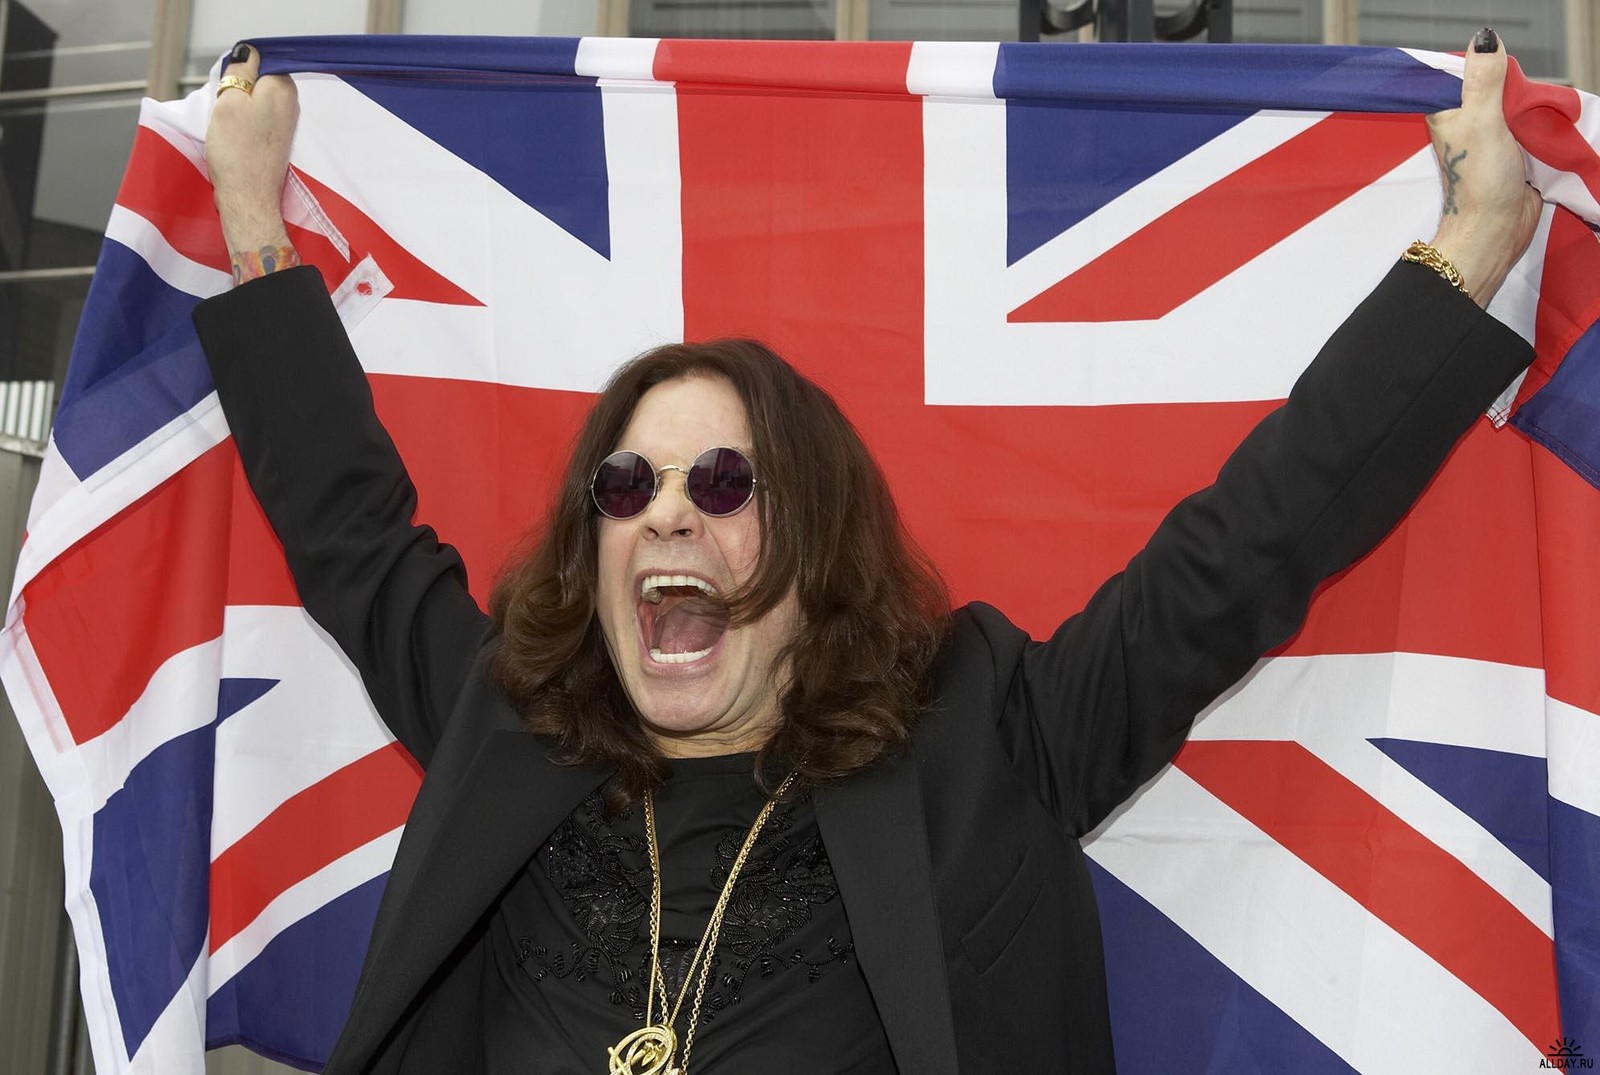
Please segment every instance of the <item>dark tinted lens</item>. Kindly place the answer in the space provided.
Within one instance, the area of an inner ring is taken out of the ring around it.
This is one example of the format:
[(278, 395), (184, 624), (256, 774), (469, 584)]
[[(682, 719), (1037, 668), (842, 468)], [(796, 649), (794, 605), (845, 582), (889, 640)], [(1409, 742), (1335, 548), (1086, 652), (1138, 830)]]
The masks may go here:
[(749, 502), (753, 492), (755, 477), (752, 463), (743, 453), (731, 448), (719, 447), (706, 450), (693, 461), (686, 478), (688, 494), (694, 505), (703, 513), (713, 516), (725, 516), (736, 512)]
[(649, 461), (639, 454), (628, 451), (619, 451), (607, 457), (596, 470), (592, 484), (592, 496), (600, 511), (607, 516), (618, 519), (628, 519), (640, 514), (651, 503), (655, 490), (655, 472)]

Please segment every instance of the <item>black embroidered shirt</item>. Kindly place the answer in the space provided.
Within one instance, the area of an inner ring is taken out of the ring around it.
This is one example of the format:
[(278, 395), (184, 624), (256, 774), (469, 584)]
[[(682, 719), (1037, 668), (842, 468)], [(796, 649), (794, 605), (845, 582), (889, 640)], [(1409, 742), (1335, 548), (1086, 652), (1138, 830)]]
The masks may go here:
[[(484, 981), (486, 1067), (493, 1074), (592, 1075), (606, 1071), (606, 1048), (643, 1024), (649, 965), (649, 905), (652, 881), (641, 806), (607, 816), (598, 793), (583, 802), (544, 844), (502, 898), (490, 921), (492, 955)], [(743, 1072), (891, 1075), (895, 1070), (882, 1028), (856, 960), (844, 910), (808, 797), (776, 806), (737, 880), (726, 912), (690, 1056), (691, 1075)], [(740, 846), (765, 800), (752, 779), (753, 755), (680, 760), (654, 801), (663, 872), (662, 955), (669, 993), (674, 999)], [(694, 982), (674, 1027), (681, 1039), (689, 1024)]]

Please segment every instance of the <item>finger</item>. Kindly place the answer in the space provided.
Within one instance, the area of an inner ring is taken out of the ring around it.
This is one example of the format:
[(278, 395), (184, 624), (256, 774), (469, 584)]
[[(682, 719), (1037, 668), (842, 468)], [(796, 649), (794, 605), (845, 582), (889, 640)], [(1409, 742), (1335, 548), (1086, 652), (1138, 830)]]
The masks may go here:
[(222, 74), (233, 74), (254, 81), (258, 79), (260, 64), (260, 52), (246, 42), (239, 42), (229, 55), (223, 69)]
[(1466, 109), (1491, 108), (1498, 113), (1507, 70), (1507, 52), (1497, 33), (1491, 28), (1486, 27), (1476, 35), (1466, 51), (1462, 90), (1462, 107)]

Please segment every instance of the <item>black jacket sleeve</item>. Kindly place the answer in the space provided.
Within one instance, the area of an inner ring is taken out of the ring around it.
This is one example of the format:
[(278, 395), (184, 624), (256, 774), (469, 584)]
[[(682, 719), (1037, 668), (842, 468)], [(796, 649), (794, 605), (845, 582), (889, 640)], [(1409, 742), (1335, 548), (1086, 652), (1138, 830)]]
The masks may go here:
[(998, 725), (1015, 767), (1036, 786), (1047, 806), (1077, 834), (1089, 831), (1173, 757), (1197, 714), (1300, 626), (1317, 584), (1361, 557), (1399, 522), (1464, 432), (1533, 356), (1528, 344), (1428, 269), (1401, 262), (1328, 341), (1281, 406), (1265, 418), (1224, 463), (1214, 484), (1182, 501), (1164, 518), (1145, 547), (1045, 643), (1031, 643), (990, 608), (971, 613), (996, 659)]
[(272, 274), (199, 304), (193, 317), (248, 478), (282, 545), (305, 607), (355, 664), (379, 713), (399, 740), (426, 767), (449, 713), (487, 637), (487, 620), (470, 595), (461, 558), (428, 527), (413, 524), (417, 496), (392, 441), (374, 413), (370, 389), (318, 272), (308, 267)]

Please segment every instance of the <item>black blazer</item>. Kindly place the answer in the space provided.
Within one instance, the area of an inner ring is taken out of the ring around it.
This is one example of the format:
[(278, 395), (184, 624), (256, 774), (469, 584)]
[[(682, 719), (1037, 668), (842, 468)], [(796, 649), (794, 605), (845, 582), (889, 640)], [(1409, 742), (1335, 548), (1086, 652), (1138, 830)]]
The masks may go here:
[[(907, 754), (814, 795), (816, 817), (839, 883), (859, 959), (900, 1070), (907, 1075), (965, 1072), (1110, 1072), (1113, 1068), (1099, 923), (1079, 838), (1159, 770), (1177, 750), (1194, 716), (1299, 625), (1316, 584), (1375, 545), (1409, 507), (1460, 435), (1532, 356), (1527, 344), (1425, 268), (1400, 263), (1340, 329), (1279, 408), (1249, 435), (1210, 486), (1175, 507), (1139, 554), (1046, 642), (1035, 643), (988, 605), (961, 608), (934, 672), (933, 697)], [(555, 765), (480, 671), (489, 626), (467, 592), (460, 558), (425, 526), (411, 526), (416, 494), (372, 409), (368, 387), (314, 269), (274, 274), (201, 304), (194, 316), (250, 480), (281, 539), (307, 609), (355, 662), (382, 717), (427, 771), (387, 885), (351, 1013), (327, 1071), (444, 1072), (474, 1069), (486, 921), (498, 896), (546, 837), (606, 773)], [(818, 1058), (797, 1058), (795, 1071), (823, 1070)]]

